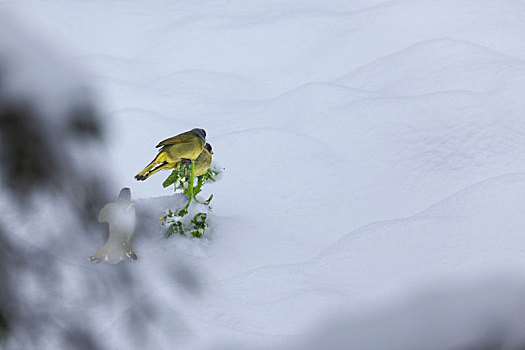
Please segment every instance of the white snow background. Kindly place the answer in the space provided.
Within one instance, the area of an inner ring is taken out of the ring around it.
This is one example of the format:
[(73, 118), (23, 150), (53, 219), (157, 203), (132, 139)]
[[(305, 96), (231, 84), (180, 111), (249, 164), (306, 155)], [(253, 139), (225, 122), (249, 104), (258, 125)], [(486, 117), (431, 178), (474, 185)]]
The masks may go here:
[[(100, 155), (116, 198), (120, 187), (130, 187), (143, 223), (131, 242), (140, 260), (128, 263), (143, 282), (126, 301), (110, 310), (83, 309), (99, 330), (99, 342), (110, 349), (137, 348), (141, 342), (124, 334), (136, 304), (151, 298), (165, 305), (157, 324), (144, 325), (147, 348), (156, 349), (207, 349), (225, 346), (272, 348), (295, 346), (335, 314), (344, 313), (341, 324), (361, 324), (340, 341), (354, 349), (447, 349), (482, 341), (487, 330), (507, 324), (511, 329), (500, 342), (516, 342), (524, 329), (525, 315), (511, 310), (525, 310), (516, 290), (524, 292), (525, 243), (525, 2), (516, 0), (268, 1), (50, 1), (0, 1), (1, 9), (55, 46), (75, 66), (81, 68), (97, 97), (108, 131), (107, 153)], [(154, 158), (156, 142), (195, 127), (204, 128), (213, 147), (215, 164), (225, 168), (220, 180), (206, 189), (214, 195), (210, 234), (203, 240), (184, 237), (164, 238), (158, 219), (169, 201), (176, 208), (177, 198), (159, 198), (173, 193), (160, 185), (169, 172), (158, 173), (142, 183), (132, 177)], [(420, 308), (396, 324), (397, 347), (389, 339), (388, 322), (358, 320), (395, 311), (416, 296), (430, 290), (458, 290), (461, 297), (433, 308), (446, 310), (437, 324), (454, 324), (454, 311), (473, 316), (432, 341), (430, 330), (418, 323), (426, 318)], [(73, 273), (98, 273), (102, 285), (118, 294), (119, 286), (110, 279), (117, 267), (85, 261), (103, 245), (85, 247), (85, 256), (60, 256)], [(166, 280), (167, 270), (182, 265), (195, 273), (187, 277), (198, 287), (193, 294)], [(402, 328), (417, 328), (421, 338)], [(435, 343), (447, 338), (451, 343)]]

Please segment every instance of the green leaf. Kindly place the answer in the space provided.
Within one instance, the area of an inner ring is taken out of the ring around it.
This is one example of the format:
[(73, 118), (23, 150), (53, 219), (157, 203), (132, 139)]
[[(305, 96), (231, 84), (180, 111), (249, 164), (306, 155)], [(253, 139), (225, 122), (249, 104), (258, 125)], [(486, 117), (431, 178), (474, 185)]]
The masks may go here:
[(205, 213), (199, 213), (194, 216), (194, 217), (191, 221), (192, 224), (197, 225), (205, 225), (206, 217), (207, 219), (207, 214)]
[(176, 183), (180, 176), (179, 175), (179, 171), (174, 169), (167, 179), (162, 184), (164, 188), (165, 188), (175, 183)]
[(201, 204), (205, 205), (209, 205), (212, 200), (214, 195), (212, 193), (210, 196), (205, 202), (201, 203)]
[(177, 221), (170, 225), (170, 226), (167, 233), (167, 237), (169, 237), (175, 234), (178, 234), (183, 235), (184, 233), (182, 222), (178, 221)]
[(191, 233), (192, 236), (196, 238), (202, 238), (203, 234), (204, 233), (200, 231), (202, 230), (193, 230)]
[(214, 177), (215, 176), (219, 173), (215, 171), (208, 167), (206, 175), (206, 180), (210, 180), (214, 182), (216, 181)]
[(208, 226), (206, 222), (207, 217), (207, 213), (197, 213), (191, 221), (193, 225), (193, 229), (191, 233), (193, 237), (201, 238), (205, 232), (205, 231)]
[(194, 186), (194, 196), (201, 192), (201, 188), (205, 181), (205, 175), (201, 175), (197, 177), (197, 184), (195, 188)]

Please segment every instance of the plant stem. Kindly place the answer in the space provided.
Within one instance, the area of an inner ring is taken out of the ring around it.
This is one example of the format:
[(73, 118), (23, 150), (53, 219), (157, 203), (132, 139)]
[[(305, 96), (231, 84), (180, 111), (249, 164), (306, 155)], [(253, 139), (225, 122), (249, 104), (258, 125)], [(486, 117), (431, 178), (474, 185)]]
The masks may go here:
[(193, 191), (194, 173), (194, 160), (191, 160), (189, 172), (189, 178), (188, 189), (189, 193), (190, 201), (193, 196)]
[(191, 202), (194, 197), (193, 192), (194, 171), (194, 160), (191, 160), (191, 162), (189, 166), (189, 170), (188, 189), (188, 202), (184, 209), (188, 209)]

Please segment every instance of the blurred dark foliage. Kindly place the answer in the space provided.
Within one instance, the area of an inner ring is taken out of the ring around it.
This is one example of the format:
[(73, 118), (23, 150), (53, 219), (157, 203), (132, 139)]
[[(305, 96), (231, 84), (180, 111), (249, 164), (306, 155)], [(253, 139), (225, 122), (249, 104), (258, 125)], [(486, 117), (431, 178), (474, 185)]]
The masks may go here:
[(100, 124), (94, 116), (96, 116), (96, 112), (92, 106), (86, 104), (82, 104), (74, 107), (70, 112), (70, 118), (68, 118), (68, 130), (71, 135), (74, 135), (75, 138), (79, 138), (94, 139), (101, 140), (103, 135), (103, 131)]
[(6, 342), (10, 328), (10, 322), (16, 322), (15, 319), (17, 314), (13, 312), (13, 308), (16, 308), (14, 291), (10, 282), (9, 273), (9, 266), (12, 264), (17, 264), (21, 260), (16, 254), (10, 244), (5, 238), (5, 230), (0, 225), (0, 280), (3, 281), (3, 286), (0, 290), (0, 345)]
[[(66, 95), (58, 109), (63, 115), (49, 115), (36, 100), (4, 93), (5, 84), (4, 75), (14, 73), (2, 65), (2, 52), (0, 52), (0, 176), (2, 183), (0, 198), (6, 200), (12, 215), (0, 215), (0, 349), (45, 349), (58, 347), (65, 349), (107, 349), (107, 343), (101, 339), (101, 333), (113, 334), (111, 329), (98, 329), (100, 310), (121, 310), (122, 304), (127, 311), (122, 317), (127, 326), (119, 328), (117, 334), (126, 333), (138, 349), (151, 347), (149, 332), (159, 332), (159, 312), (163, 307), (156, 299), (144, 296), (139, 288), (133, 288), (145, 282), (133, 271), (133, 264), (125, 262), (107, 269), (102, 265), (93, 265), (86, 261), (85, 242), (94, 253), (107, 237), (107, 226), (97, 222), (98, 212), (106, 203), (116, 200), (116, 194), (109, 194), (107, 190), (108, 174), (92, 161), (101, 159), (100, 150), (105, 140), (105, 134), (96, 109), (81, 92), (77, 101)], [(54, 225), (52, 220), (42, 224), (32, 221), (17, 223), (15, 219), (57, 202), (68, 205), (74, 217)], [(165, 277), (182, 283), (183, 288), (195, 290), (194, 281), (190, 273), (180, 267), (175, 274)], [(22, 225), (32, 234), (38, 235), (40, 247), (10, 229)], [(146, 232), (151, 218), (139, 218), (139, 230)], [(73, 258), (66, 260), (61, 252), (69, 252)], [(158, 213), (154, 213), (152, 219), (156, 225)], [(108, 313), (109, 319), (120, 316)], [(31, 292), (25, 293), (26, 286), (31, 287)], [(72, 292), (72, 284), (79, 287)], [(40, 80), (34, 84), (46, 84)], [(67, 292), (67, 300), (62, 299)]]
[[(2, 93), (5, 86), (3, 76), (9, 73), (0, 61), (0, 170), (3, 187), (2, 195), (7, 195), (14, 211), (22, 212), (30, 207), (34, 195), (43, 193), (68, 203), (77, 217), (79, 225), (73, 229), (75, 234), (87, 234), (97, 227), (96, 219), (98, 211), (108, 200), (105, 181), (100, 177), (87, 174), (74, 165), (71, 145), (81, 147), (80, 143), (103, 141), (103, 133), (94, 108), (84, 101), (76, 103), (64, 99), (64, 106), (72, 106), (61, 116), (55, 116), (52, 120), (39, 109), (37, 101), (16, 99), (7, 94)], [(31, 279), (43, 295), (59, 294), (61, 287), (61, 267), (59, 258), (44, 250), (32, 247), (5, 228), (5, 218), (0, 217), (0, 347), (29, 348), (40, 347), (44, 338), (52, 331), (55, 341), (70, 349), (96, 349), (100, 348), (92, 331), (75, 312), (54, 309), (51, 299), (48, 307), (26, 300), (19, 281), (24, 278)], [(119, 280), (124, 284), (132, 282), (126, 269), (118, 269)], [(41, 227), (34, 227), (40, 236), (47, 234)], [(97, 277), (86, 273), (86, 284)], [(57, 230), (71, 229), (56, 227)]]
[[(83, 104), (72, 109), (62, 122), (66, 125), (57, 130), (50, 129), (46, 122), (46, 117), (38, 114), (29, 101), (25, 103), (13, 103), (0, 95), (0, 159), (3, 184), (21, 204), (25, 204), (31, 198), (31, 194), (37, 191), (51, 192), (68, 197), (71, 202), (86, 222), (91, 221), (102, 204), (108, 200), (103, 181), (80, 174), (69, 162), (70, 158), (68, 146), (63, 143), (72, 139), (77, 142), (94, 141), (102, 141), (102, 126), (98, 123), (94, 109)], [(72, 183), (75, 188), (71, 188)]]
[[(104, 183), (80, 173), (67, 162), (71, 158), (66, 147), (61, 147), (64, 137), (101, 139), (101, 128), (91, 109), (82, 106), (58, 120), (66, 124), (62, 130), (50, 131), (47, 117), (41, 114), (31, 101), (22, 102), (13, 100), (0, 93), (0, 168), (3, 185), (4, 195), (8, 194), (14, 210), (22, 211), (26, 209), (34, 193), (44, 192), (69, 202), (78, 216), (80, 222), (86, 223), (77, 230), (82, 232), (96, 216), (96, 211), (106, 199)], [(0, 279), (2, 286), (0, 290), (0, 339), (3, 345), (16, 344), (15, 348), (38, 347), (45, 332), (55, 323), (56, 329), (60, 330), (64, 344), (70, 344), (70, 349), (98, 349), (94, 337), (78, 320), (51, 309), (28, 304), (20, 290), (19, 282), (21, 277), (31, 278), (38, 287), (48, 291), (50, 285), (60, 286), (60, 273), (56, 257), (44, 251), (29, 247), (1, 225), (0, 230)], [(0, 73), (0, 87), (2, 87), (2, 77)]]
[(18, 200), (27, 200), (32, 191), (37, 189), (60, 190), (62, 177), (60, 173), (62, 170), (59, 163), (60, 158), (48, 135), (42, 131), (47, 129), (41, 125), (46, 119), (37, 117), (28, 105), (11, 105), (0, 96), (0, 160), (2, 164), (2, 178), (5, 185)]

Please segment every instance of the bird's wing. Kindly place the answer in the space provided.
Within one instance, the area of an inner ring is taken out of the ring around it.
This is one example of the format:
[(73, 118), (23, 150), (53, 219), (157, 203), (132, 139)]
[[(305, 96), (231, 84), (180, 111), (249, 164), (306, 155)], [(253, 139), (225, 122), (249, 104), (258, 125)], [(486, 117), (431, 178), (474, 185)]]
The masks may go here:
[(183, 133), (170, 138), (164, 140), (160, 142), (159, 143), (156, 147), (156, 148), (177, 143), (188, 143), (195, 139), (198, 136), (194, 133), (190, 131)]

